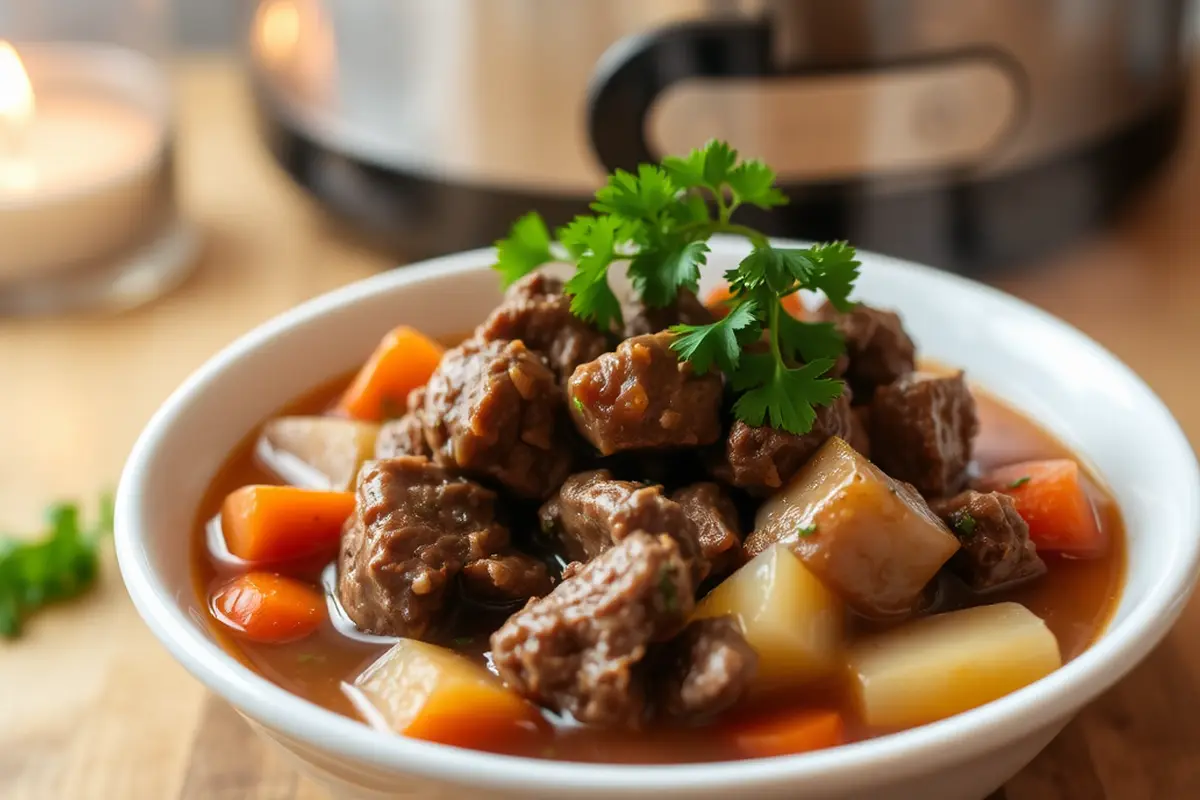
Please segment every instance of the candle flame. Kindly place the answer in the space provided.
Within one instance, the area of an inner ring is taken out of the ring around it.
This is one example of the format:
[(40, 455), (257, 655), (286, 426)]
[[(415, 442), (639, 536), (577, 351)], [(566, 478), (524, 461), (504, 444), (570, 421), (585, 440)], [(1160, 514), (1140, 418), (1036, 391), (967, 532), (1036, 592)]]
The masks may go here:
[(19, 56), (10, 43), (0, 40), (0, 118), (11, 124), (22, 125), (33, 116), (35, 106), (34, 93), (27, 74)]

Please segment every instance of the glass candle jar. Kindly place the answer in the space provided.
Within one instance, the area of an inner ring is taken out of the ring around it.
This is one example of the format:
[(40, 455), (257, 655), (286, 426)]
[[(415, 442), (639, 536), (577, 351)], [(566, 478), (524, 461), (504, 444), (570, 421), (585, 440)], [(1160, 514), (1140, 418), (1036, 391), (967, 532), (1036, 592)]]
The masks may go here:
[(197, 243), (194, 231), (177, 217), (172, 164), (174, 132), (170, 83), (162, 58), (169, 52), (168, 10), (163, 0), (0, 0), (0, 316), (57, 312), (86, 308), (122, 309), (152, 299), (179, 283), (193, 263)]

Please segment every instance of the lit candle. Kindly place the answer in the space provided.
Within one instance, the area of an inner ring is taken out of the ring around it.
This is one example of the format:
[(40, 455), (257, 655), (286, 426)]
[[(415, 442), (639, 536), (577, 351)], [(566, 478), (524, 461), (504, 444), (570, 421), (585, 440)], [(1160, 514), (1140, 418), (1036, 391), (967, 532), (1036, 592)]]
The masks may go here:
[(32, 45), (19, 51), (7, 42), (0, 42), (0, 280), (29, 278), (35, 274), (77, 268), (122, 253), (154, 233), (171, 209), (167, 138), (168, 103), (163, 79), (152, 64), (127, 51), (81, 45)]

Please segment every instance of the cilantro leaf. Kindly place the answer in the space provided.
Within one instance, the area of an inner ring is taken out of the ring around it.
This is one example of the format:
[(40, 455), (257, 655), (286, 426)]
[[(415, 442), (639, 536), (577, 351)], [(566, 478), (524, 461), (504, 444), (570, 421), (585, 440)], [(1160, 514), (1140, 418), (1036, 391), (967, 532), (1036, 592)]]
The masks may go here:
[(574, 223), (576, 227), (572, 232), (573, 242), (566, 245), (570, 251), (578, 253), (576, 273), (565, 284), (564, 291), (572, 298), (570, 308), (575, 315), (586, 321), (593, 322), (602, 329), (608, 329), (621, 322), (622, 316), (619, 302), (608, 283), (608, 269), (613, 260), (619, 257), (616, 250), (618, 232), (622, 226), (621, 220), (610, 216), (589, 219), (577, 218)]
[(855, 249), (844, 242), (834, 242), (827, 244), (814, 246), (808, 250), (809, 256), (815, 267), (810, 278), (812, 288), (822, 291), (834, 307), (841, 311), (849, 311), (854, 305), (848, 298), (859, 275), (859, 269), (861, 262), (857, 260)]
[(765, 209), (787, 204), (788, 200), (778, 188), (774, 187), (775, 172), (760, 160), (755, 159), (742, 162), (727, 173), (726, 180), (733, 193), (735, 200)]
[(724, 318), (707, 325), (674, 325), (669, 330), (677, 335), (671, 346), (684, 360), (691, 363), (697, 374), (705, 374), (714, 363), (724, 372), (732, 373), (737, 369), (741, 348), (741, 340), (757, 335), (755, 302), (748, 299), (731, 310)]
[(798, 368), (791, 369), (780, 366), (768, 355), (770, 371), (768, 376), (760, 360), (751, 369), (745, 370), (751, 359), (745, 359), (742, 368), (735, 375), (735, 381), (741, 374), (741, 380), (734, 384), (750, 388), (734, 404), (734, 415), (752, 427), (767, 424), (789, 432), (800, 433), (810, 430), (815, 419), (815, 406), (827, 405), (840, 396), (843, 386), (841, 381), (822, 377), (835, 363), (828, 359), (818, 359)]
[(705, 161), (705, 149), (693, 149), (686, 157), (667, 157), (662, 160), (662, 167), (674, 184), (682, 189), (689, 189), (705, 185), (704, 167)]
[(833, 323), (821, 322), (808, 322), (796, 319), (784, 311), (780, 315), (777, 323), (779, 327), (778, 336), (781, 349), (786, 358), (808, 362), (818, 359), (831, 359), (835, 361), (844, 352), (844, 339)]
[(544, 221), (537, 212), (529, 212), (514, 223), (507, 238), (496, 241), (497, 259), (493, 267), (501, 276), (503, 285), (507, 286), (541, 266), (554, 260), (550, 245), (549, 233)]
[(596, 200), (590, 205), (593, 210), (603, 214), (614, 214), (632, 219), (655, 219), (674, 201), (678, 190), (663, 168), (647, 164), (641, 164), (636, 175), (620, 169), (610, 176), (607, 184), (596, 192)]
[(703, 167), (704, 183), (717, 191), (726, 180), (738, 157), (737, 151), (721, 140), (710, 140), (703, 149), (704, 160)]
[(773, 293), (781, 295), (790, 291), (799, 279), (803, 283), (808, 277), (813, 265), (803, 250), (768, 247), (757, 247), (739, 263), (736, 270), (726, 274), (734, 291), (753, 291), (765, 286)]
[(643, 250), (630, 261), (629, 274), (632, 283), (646, 305), (655, 308), (661, 308), (670, 305), (674, 300), (680, 288), (694, 292), (698, 289), (700, 275), (699, 268), (707, 262), (708, 245), (701, 241), (692, 241), (661, 250)]

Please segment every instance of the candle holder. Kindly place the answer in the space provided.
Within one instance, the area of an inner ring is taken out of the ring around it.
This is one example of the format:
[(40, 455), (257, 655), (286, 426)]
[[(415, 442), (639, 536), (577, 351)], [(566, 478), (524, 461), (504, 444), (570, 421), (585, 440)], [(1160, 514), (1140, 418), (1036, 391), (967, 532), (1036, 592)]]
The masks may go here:
[(194, 230), (178, 217), (172, 163), (174, 132), (170, 80), (162, 62), (169, 49), (167, 10), (161, 0), (39, 0), (35, 3), (0, 0), (0, 316), (43, 314), (85, 309), (120, 310), (152, 300), (177, 285), (193, 266), (198, 243)]

